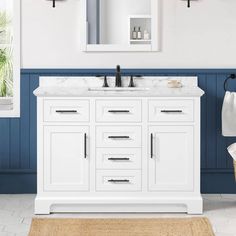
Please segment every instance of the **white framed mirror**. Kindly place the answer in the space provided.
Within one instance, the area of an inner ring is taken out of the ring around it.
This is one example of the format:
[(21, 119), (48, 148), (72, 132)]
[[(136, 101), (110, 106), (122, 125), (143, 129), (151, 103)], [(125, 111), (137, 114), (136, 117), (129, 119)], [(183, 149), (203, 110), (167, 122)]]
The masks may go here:
[(159, 37), (160, 39), (159, 30), (159, 0), (81, 0), (82, 5), (81, 8), (82, 12), (81, 23), (81, 32), (83, 51), (89, 52), (106, 51), (115, 51), (119, 52), (126, 51), (131, 51), (135, 52), (142, 51), (146, 52), (159, 51)]
[(0, 117), (20, 117), (20, 4), (21, 0), (1, 0), (0, 3)]

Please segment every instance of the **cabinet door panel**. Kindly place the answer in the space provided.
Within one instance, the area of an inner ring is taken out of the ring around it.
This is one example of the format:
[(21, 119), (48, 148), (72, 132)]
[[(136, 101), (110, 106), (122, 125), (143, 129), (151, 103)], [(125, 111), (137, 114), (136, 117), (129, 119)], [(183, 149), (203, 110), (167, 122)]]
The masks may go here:
[[(193, 126), (149, 126), (149, 142), (150, 146), (149, 167), (149, 191), (191, 191), (193, 188), (193, 174), (194, 176), (193, 167)], [(153, 155), (151, 159), (151, 148)], [(151, 135), (154, 137), (151, 140)]]
[[(88, 133), (89, 129), (85, 126), (45, 126), (44, 129), (44, 171), (45, 169), (44, 178), (44, 185), (45, 191), (71, 191), (88, 190), (89, 177), (88, 166), (88, 156), (85, 156), (86, 152), (85, 145), (87, 145)], [(88, 151), (88, 146), (86, 148)]]

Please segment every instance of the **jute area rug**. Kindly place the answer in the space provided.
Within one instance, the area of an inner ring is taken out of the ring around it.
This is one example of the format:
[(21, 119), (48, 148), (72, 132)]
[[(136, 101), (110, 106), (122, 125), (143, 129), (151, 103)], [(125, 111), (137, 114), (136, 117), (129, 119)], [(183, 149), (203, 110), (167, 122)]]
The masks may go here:
[(59, 219), (37, 218), (33, 218), (30, 231), (29, 236), (214, 236), (212, 228), (207, 218), (201, 217), (194, 218), (164, 219), (166, 218), (156, 219)]

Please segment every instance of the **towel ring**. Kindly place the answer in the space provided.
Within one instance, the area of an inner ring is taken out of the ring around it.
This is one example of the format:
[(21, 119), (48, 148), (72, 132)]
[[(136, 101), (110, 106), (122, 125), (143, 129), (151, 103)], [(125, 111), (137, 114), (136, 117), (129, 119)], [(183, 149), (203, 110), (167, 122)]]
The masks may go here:
[(224, 83), (224, 87), (225, 93), (227, 90), (227, 84), (228, 80), (232, 79), (236, 79), (236, 74), (230, 74), (232, 75), (228, 76)]

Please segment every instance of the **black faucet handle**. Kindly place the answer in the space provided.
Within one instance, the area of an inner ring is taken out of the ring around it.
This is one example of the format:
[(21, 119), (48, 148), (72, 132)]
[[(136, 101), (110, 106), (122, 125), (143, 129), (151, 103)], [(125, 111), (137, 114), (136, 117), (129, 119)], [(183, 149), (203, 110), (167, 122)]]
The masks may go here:
[(121, 76), (121, 70), (120, 65), (117, 65), (116, 68), (115, 79), (116, 77), (115, 86), (118, 87), (122, 87)]
[(104, 76), (104, 82), (103, 87), (109, 87), (107, 80), (107, 76)]
[(128, 87), (135, 87), (134, 80), (134, 76), (131, 76), (130, 78), (130, 82)]
[(96, 78), (102, 78), (100, 79), (104, 78), (104, 82), (102, 87), (109, 87), (107, 80), (107, 76), (105, 75), (98, 75), (100, 74), (96, 75)]

